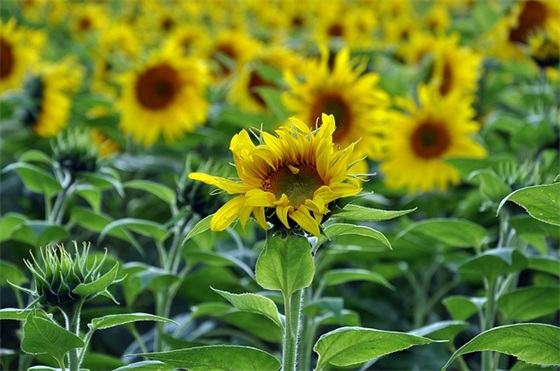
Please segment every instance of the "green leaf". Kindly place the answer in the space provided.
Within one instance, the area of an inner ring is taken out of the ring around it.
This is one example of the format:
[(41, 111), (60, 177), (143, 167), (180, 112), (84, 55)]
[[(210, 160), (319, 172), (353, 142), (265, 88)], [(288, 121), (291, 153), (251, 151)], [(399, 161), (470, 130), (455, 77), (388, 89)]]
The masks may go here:
[(379, 221), (392, 219), (407, 214), (416, 210), (416, 208), (412, 209), (395, 211), (370, 208), (352, 204), (348, 204), (341, 210), (337, 210), (333, 212), (332, 217), (349, 221)]
[(15, 170), (21, 178), (25, 186), (30, 190), (37, 193), (44, 194), (48, 197), (50, 197), (62, 190), (62, 187), (53, 175), (38, 167), (24, 162), (16, 162), (4, 168), (3, 172)]
[(323, 281), (325, 286), (329, 286), (338, 285), (349, 282), (356, 281), (365, 281), (378, 283), (394, 291), (394, 286), (389, 283), (384, 277), (375, 272), (362, 269), (334, 269), (328, 271), (324, 274)]
[(95, 213), (100, 212), (101, 200), (101, 192), (96, 188), (90, 185), (84, 185), (80, 185), (76, 187), (75, 193), (82, 198), (87, 201)]
[(21, 285), (29, 281), (25, 273), (21, 270), (15, 265), (9, 262), (0, 260), (0, 287), (9, 286), (8, 281), (13, 284), (17, 285)]
[(409, 333), (417, 336), (428, 337), (435, 340), (444, 340), (449, 341), (455, 338), (456, 335), (461, 332), (469, 326), (468, 322), (462, 321), (440, 321), (409, 332)]
[(380, 232), (370, 227), (351, 224), (343, 223), (336, 223), (325, 227), (324, 231), (325, 235), (321, 235), (317, 244), (318, 245), (322, 244), (328, 240), (342, 235), (356, 235), (363, 236), (368, 238), (372, 238), (383, 243), (385, 245), (391, 249), (391, 245), (388, 239)]
[(158, 223), (147, 220), (132, 218), (126, 218), (122, 219), (119, 219), (112, 222), (105, 226), (101, 232), (99, 239), (103, 240), (105, 236), (110, 231), (115, 228), (125, 227), (131, 230), (144, 236), (152, 238), (159, 242), (163, 242), (168, 235), (169, 234), (168, 230)]
[(159, 360), (167, 364), (192, 371), (205, 370), (214, 370), (235, 371), (242, 370), (251, 371), (278, 370), (280, 367), (280, 361), (270, 354), (259, 349), (245, 346), (227, 345), (214, 345), (210, 346), (195, 347), (165, 352), (160, 352), (141, 354), (151, 359)]
[(338, 322), (338, 324), (342, 324), (343, 320), (343, 309), (344, 303), (342, 298), (338, 297), (322, 297), (316, 300), (315, 300), (308, 304), (302, 309), (302, 313), (311, 318), (315, 318), (320, 314), (324, 312), (331, 313), (334, 315)]
[(168, 365), (160, 361), (140, 361), (123, 366), (116, 369), (113, 371), (125, 371), (129, 370), (142, 371), (169, 371), (178, 369), (174, 366)]
[(560, 260), (552, 257), (545, 256), (543, 257), (529, 257), (529, 267), (534, 270), (547, 273), (560, 277)]
[(86, 181), (90, 184), (99, 189), (103, 190), (112, 188), (116, 190), (118, 194), (122, 197), (124, 197), (124, 192), (123, 187), (119, 179), (109, 174), (97, 172), (97, 173), (84, 172), (80, 176)]
[(92, 282), (86, 284), (82, 283), (76, 286), (72, 292), (82, 297), (94, 297), (103, 292), (112, 284), (115, 282), (118, 272), (119, 265), (117, 263), (105, 274), (100, 277), (96, 280)]
[(480, 275), (492, 280), (501, 275), (505, 275), (511, 273), (518, 272), (524, 269), (528, 266), (528, 259), (521, 253), (513, 248), (498, 248), (488, 250), (483, 253), (471, 258), (458, 266), (458, 271), (462, 273), (472, 273)]
[(271, 290), (281, 290), (285, 295), (289, 295), (298, 290), (307, 287), (311, 284), (315, 271), (311, 248), (307, 239), (290, 234), (286, 237), (282, 237), (279, 233), (273, 235), (269, 238), (266, 246), (261, 253), (256, 264), (256, 280), (263, 288)]
[(123, 265), (122, 271), (126, 276), (125, 280), (121, 283), (127, 305), (131, 306), (136, 298), (144, 289), (148, 288), (155, 292), (157, 292), (163, 288), (168, 287), (177, 282), (178, 277), (166, 270), (148, 265), (143, 263), (132, 262)]
[(506, 201), (512, 201), (524, 208), (533, 218), (549, 224), (560, 226), (560, 182), (555, 184), (532, 186), (519, 189), (506, 196), (500, 203), (498, 210), (499, 211)]
[(10, 239), (14, 231), (20, 228), (21, 225), (28, 219), (23, 215), (15, 213), (6, 213), (0, 220), (0, 242), (2, 242)]
[(148, 321), (167, 322), (177, 324), (176, 322), (170, 319), (163, 317), (145, 313), (128, 313), (122, 314), (108, 315), (101, 317), (93, 319), (88, 326), (93, 329), (100, 330), (122, 325), (134, 322), (143, 321)]
[(184, 239), (182, 243), (184, 244), (186, 241), (196, 236), (197, 235), (202, 233), (210, 229), (211, 220), (214, 215), (215, 214), (213, 214), (206, 217), (201, 220), (192, 228)]
[(166, 186), (152, 181), (144, 180), (132, 180), (124, 183), (124, 187), (129, 188), (141, 190), (148, 192), (165, 202), (169, 205), (174, 205), (176, 200), (175, 192), (170, 188)]
[(560, 365), (560, 328), (558, 327), (546, 324), (524, 323), (497, 327), (493, 328), (478, 335), (460, 348), (452, 355), (442, 370), (444, 370), (452, 364), (455, 359), (464, 354), (481, 351), (493, 351), (510, 355), (528, 363), (542, 365)]
[(18, 158), (19, 163), (20, 162), (37, 162), (46, 164), (52, 167), (53, 163), (51, 159), (48, 155), (41, 151), (37, 150), (29, 150), (25, 152)]
[(230, 302), (233, 306), (239, 310), (252, 313), (260, 314), (265, 316), (275, 323), (281, 330), (283, 326), (276, 304), (270, 299), (261, 295), (251, 293), (235, 294), (219, 290), (212, 288), (212, 290), (216, 292)]
[(35, 355), (44, 354), (49, 354), (61, 363), (68, 351), (72, 349), (84, 347), (84, 342), (79, 337), (56, 324), (52, 320), (38, 316), (32, 312), (28, 316), (23, 326), (23, 333), (21, 345), (22, 350), (26, 353)]
[(16, 320), (21, 321), (25, 320), (32, 311), (31, 309), (25, 309), (27, 310), (15, 308), (3, 308), (1, 309), (0, 310), (0, 320)]
[(399, 234), (399, 237), (411, 232), (419, 233), (435, 239), (450, 246), (457, 247), (479, 247), (482, 243), (488, 234), (484, 228), (477, 224), (466, 220), (456, 219), (442, 219), (436, 218), (414, 223), (409, 226)]
[(481, 309), (484, 304), (486, 300), (485, 298), (471, 298), (464, 296), (452, 296), (444, 299), (443, 303), (453, 319), (457, 321), (462, 321), (466, 320), (476, 313)]
[(560, 287), (526, 287), (508, 293), (502, 296), (498, 300), (498, 308), (508, 319), (516, 321), (529, 321), (555, 312), (560, 310)]
[(474, 179), (479, 182), (479, 189), (482, 195), (487, 199), (496, 201), (500, 200), (512, 191), (511, 190), (510, 187), (505, 184), (494, 172), (495, 171), (484, 169), (486, 170), (479, 170), (474, 172), (469, 176), (469, 180)]
[(361, 363), (395, 352), (409, 348), (415, 345), (422, 345), (432, 343), (431, 339), (417, 336), (405, 333), (385, 331), (358, 327), (343, 327), (322, 335), (316, 343), (313, 349), (319, 354), (317, 370), (322, 370), (329, 364), (340, 367), (344, 367)]
[(68, 231), (62, 227), (56, 224), (41, 220), (28, 220), (20, 224), (18, 228), (12, 231), (11, 238), (15, 240), (29, 244), (33, 246), (41, 246), (53, 242), (57, 242), (66, 239), (69, 235)]

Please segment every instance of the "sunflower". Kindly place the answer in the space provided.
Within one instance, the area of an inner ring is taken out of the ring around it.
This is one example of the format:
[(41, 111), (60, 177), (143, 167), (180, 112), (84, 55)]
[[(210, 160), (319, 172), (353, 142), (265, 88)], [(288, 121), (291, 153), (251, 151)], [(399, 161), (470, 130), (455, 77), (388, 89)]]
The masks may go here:
[(442, 95), (446, 95), (454, 91), (462, 93), (471, 94), (476, 91), (482, 67), (482, 56), (467, 47), (459, 46), (459, 34), (453, 34), (448, 37), (438, 38), (435, 42), (433, 53), (434, 59), (428, 84), (439, 90)]
[(276, 220), (288, 229), (292, 227), (290, 219), (307, 232), (316, 236), (320, 235), (320, 225), (328, 211), (328, 204), (340, 198), (356, 195), (361, 191), (360, 180), (348, 175), (354, 144), (342, 149), (335, 145), (332, 137), (335, 130), (335, 116), (322, 115), (323, 125), (315, 132), (311, 131), (308, 124), (296, 118), (290, 120), (291, 124), (283, 126), (276, 130), (276, 136), (262, 131), (260, 138), (261, 143), (255, 146), (247, 131), (243, 130), (233, 137), (230, 145), (240, 182), (201, 173), (191, 173), (188, 177), (216, 186), (230, 194), (239, 195), (222, 206), (212, 218), (211, 225), (212, 230), (218, 231), (225, 230), (236, 218), (244, 227), (252, 214), (262, 228), (268, 229), (267, 216), (269, 221)]
[(180, 51), (169, 48), (164, 48), (158, 52), (153, 54), (148, 62), (135, 71), (129, 72), (121, 75), (122, 95), (118, 104), (121, 111), (121, 128), (125, 134), (130, 134), (136, 142), (142, 142), (146, 147), (154, 144), (161, 132), (166, 141), (170, 142), (181, 136), (186, 131), (192, 131), (206, 120), (208, 112), (209, 104), (205, 97), (207, 72), (204, 65), (197, 60), (182, 57)]
[(66, 57), (62, 61), (52, 64), (46, 64), (39, 67), (37, 72), (28, 77), (24, 85), (23, 93), (26, 97), (27, 105), (20, 110), (20, 118), (24, 125), (33, 129), (36, 134), (43, 137), (51, 137), (56, 136), (67, 124), (72, 100), (72, 94), (77, 91), (81, 83), (84, 72), (81, 66), (71, 57)]
[(86, 40), (99, 31), (105, 28), (109, 24), (109, 19), (105, 8), (99, 4), (89, 3), (85, 4), (79, 3), (74, 3), (70, 9), (70, 25), (69, 25), (72, 36), (81, 41)]
[(289, 71), (284, 75), (289, 88), (283, 95), (283, 100), (286, 106), (296, 117), (300, 117), (312, 127), (322, 124), (321, 113), (333, 114), (338, 124), (333, 136), (334, 142), (342, 147), (346, 147), (352, 143), (357, 142), (355, 154), (360, 157), (366, 154), (374, 158), (377, 154), (377, 140), (374, 134), (373, 128), (382, 122), (385, 110), (389, 103), (388, 94), (377, 87), (379, 76), (371, 72), (365, 72), (366, 66), (366, 61), (350, 60), (350, 54), (348, 49), (343, 49), (336, 55), (332, 69), (329, 66), (329, 51), (322, 47), (320, 59), (308, 61), (304, 69), (305, 81), (300, 79)]
[(531, 36), (529, 40), (530, 57), (542, 68), (551, 67), (557, 67), (560, 63), (560, 39), (551, 35), (551, 34), (544, 32), (540, 32)]
[(37, 38), (29, 38), (29, 31), (20, 27), (16, 29), (16, 21), (12, 18), (6, 23), (0, 22), (0, 94), (8, 90), (15, 89), (21, 89), (26, 72), (37, 59), (36, 48), (40, 46), (33, 41)]
[(384, 138), (384, 157), (380, 166), (380, 170), (385, 176), (385, 183), (391, 188), (406, 188), (409, 192), (424, 191), (429, 191), (435, 188), (442, 190), (446, 190), (450, 184), (457, 184), (460, 179), (458, 170), (444, 160), (448, 158), (483, 158), (486, 154), (485, 148), (469, 137), (477, 132), (480, 126), (473, 119), (475, 113), (471, 106), (471, 100), (459, 94), (449, 94), (445, 96), (441, 96), (438, 91), (421, 85), (418, 89), (418, 106), (412, 98), (401, 102), (407, 113), (395, 111), (390, 115), (388, 124), (383, 128)]
[(543, 31), (548, 31), (557, 36), (557, 31), (560, 26), (560, 3), (554, 1), (534, 0), (528, 0), (514, 3), (507, 15), (499, 20), (493, 29), (484, 36), (482, 44), (486, 49), (487, 53), (502, 60), (515, 60), (524, 59), (525, 55), (522, 46), (528, 44), (531, 36), (536, 33)]

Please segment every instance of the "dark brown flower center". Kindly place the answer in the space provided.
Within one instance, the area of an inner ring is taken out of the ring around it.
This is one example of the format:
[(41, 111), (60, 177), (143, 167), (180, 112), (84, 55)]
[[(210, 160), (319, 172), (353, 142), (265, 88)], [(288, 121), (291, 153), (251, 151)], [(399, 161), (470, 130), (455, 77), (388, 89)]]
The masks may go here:
[(92, 23), (90, 18), (86, 17), (84, 17), (80, 19), (79, 24), (79, 29), (83, 31), (87, 31), (92, 27)]
[(447, 61), (444, 62), (442, 78), (439, 90), (442, 95), (446, 95), (450, 92), (453, 85), (453, 72), (452, 68)]
[(329, 26), (328, 31), (327, 31), (329, 36), (335, 37), (339, 37), (343, 36), (344, 30), (341, 24), (335, 23)]
[(272, 173), (269, 177), (263, 184), (263, 189), (273, 193), (277, 199), (281, 198), (282, 194), (286, 194), (292, 206), (298, 206), (305, 203), (306, 199), (312, 199), (316, 190), (325, 184), (319, 175), (315, 166), (304, 164), (302, 165), (291, 165), (282, 167)]
[[(228, 62), (235, 63), (237, 60), (237, 53), (233, 46), (225, 44), (220, 44), (215, 49), (216, 53), (220, 55), (225, 56), (231, 61)], [(227, 77), (232, 71), (231, 65), (227, 63), (221, 58), (215, 58), (219, 65), (222, 71)]]
[(14, 68), (15, 64), (15, 59), (12, 47), (12, 45), (2, 38), (0, 38), (0, 56), (1, 54), (0, 63), (0, 79), (4, 79), (10, 76)]
[(440, 123), (434, 122), (425, 122), (418, 126), (413, 133), (411, 137), (411, 145), (414, 152), (417, 156), (424, 158), (429, 159), (441, 156), (449, 147), (451, 143), (451, 139), (446, 127)]
[(547, 17), (547, 7), (540, 1), (531, 0), (523, 3), (524, 5), (518, 19), (518, 25), (510, 31), (509, 38), (511, 42), (527, 43), (530, 34), (544, 27)]
[(172, 103), (178, 94), (180, 87), (180, 78), (178, 72), (173, 68), (165, 63), (151, 68), (141, 74), (137, 79), (135, 89), (137, 98), (141, 105), (148, 109), (155, 110), (163, 109)]
[(340, 144), (342, 139), (346, 136), (352, 125), (352, 113), (349, 105), (339, 94), (328, 93), (319, 97), (313, 104), (311, 108), (311, 125), (315, 125), (315, 120), (318, 120), (318, 126), (322, 126), (322, 113), (330, 114), (334, 115), (336, 127), (333, 137), (334, 142)]
[(161, 22), (161, 29), (164, 31), (169, 31), (175, 26), (175, 22), (172, 18), (168, 17), (165, 17)]

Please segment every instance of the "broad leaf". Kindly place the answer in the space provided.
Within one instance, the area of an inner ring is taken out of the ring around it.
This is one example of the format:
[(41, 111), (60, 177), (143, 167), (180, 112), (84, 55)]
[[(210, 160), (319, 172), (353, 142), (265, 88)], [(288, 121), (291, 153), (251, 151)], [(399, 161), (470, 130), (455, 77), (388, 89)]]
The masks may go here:
[(100, 330), (139, 321), (150, 321), (176, 323), (176, 322), (172, 320), (167, 318), (146, 313), (128, 313), (126, 314), (122, 314), (108, 315), (101, 317), (93, 319), (88, 326), (93, 329)]
[(313, 348), (319, 355), (317, 370), (322, 370), (329, 364), (340, 367), (348, 366), (357, 364), (395, 352), (409, 348), (415, 345), (422, 345), (432, 343), (431, 339), (417, 336), (405, 333), (385, 331), (371, 329), (358, 327), (343, 327), (330, 332), (321, 336)]
[(560, 310), (560, 287), (525, 287), (508, 293), (502, 296), (498, 300), (498, 307), (507, 318), (516, 321), (529, 321), (556, 312)]
[(67, 238), (69, 234), (67, 230), (56, 224), (41, 220), (27, 220), (18, 226), (16, 229), (12, 230), (11, 238), (15, 240), (35, 246), (41, 246), (53, 242), (58, 242)]
[(1, 309), (0, 310), (0, 320), (16, 320), (20, 321), (25, 320), (32, 311), (31, 309), (21, 310), (23, 309), (13, 308), (3, 308)]
[(492, 170), (479, 170), (474, 172), (469, 176), (469, 180), (474, 179), (479, 182), (479, 189), (481, 194), (485, 197), (490, 200), (496, 201), (500, 200), (512, 191), (511, 190), (510, 187), (505, 184)]
[(110, 223), (104, 227), (100, 234), (100, 240), (103, 240), (106, 235), (114, 228), (120, 228), (124, 227), (129, 229), (134, 232), (138, 233), (144, 236), (152, 238), (159, 242), (163, 242), (168, 235), (169, 234), (168, 230), (161, 225), (155, 222), (147, 220), (132, 218), (125, 218), (116, 220)]
[(457, 321), (462, 321), (466, 320), (480, 310), (484, 304), (486, 300), (485, 298), (471, 298), (464, 296), (452, 296), (444, 299), (443, 303), (453, 319)]
[(523, 323), (493, 328), (478, 335), (464, 345), (454, 353), (443, 368), (443, 371), (452, 364), (455, 359), (464, 354), (482, 351), (493, 351), (510, 355), (528, 363), (542, 365), (560, 365), (560, 328), (552, 325), (531, 323)]
[(0, 242), (5, 241), (10, 239), (14, 231), (18, 230), (23, 223), (29, 219), (25, 216), (20, 214), (14, 213), (6, 213), (0, 220)]
[(409, 333), (417, 336), (421, 336), (436, 340), (450, 340), (454, 339), (457, 334), (461, 332), (467, 328), (469, 324), (464, 321), (440, 321), (409, 332)]
[(283, 326), (276, 304), (270, 299), (261, 295), (251, 293), (235, 294), (211, 288), (216, 292), (230, 302), (233, 306), (239, 310), (263, 315), (273, 321), (282, 330)]
[(24, 162), (18, 162), (7, 166), (3, 171), (4, 172), (15, 170), (21, 178), (25, 186), (30, 190), (37, 193), (44, 194), (48, 197), (50, 197), (62, 190), (62, 187), (58, 181), (53, 175), (38, 167)]
[(97, 172), (97, 173), (85, 172), (80, 175), (85, 180), (90, 184), (101, 190), (109, 189), (111, 188), (115, 189), (120, 196), (124, 198), (124, 192), (123, 187), (119, 179), (111, 174)]
[(0, 287), (6, 286), (8, 285), (8, 281), (13, 284), (17, 285), (21, 285), (29, 281), (26, 275), (15, 265), (9, 262), (0, 260)]
[(41, 151), (37, 150), (29, 150), (25, 152), (18, 158), (19, 163), (20, 162), (37, 162), (46, 164), (50, 166), (54, 165), (53, 164), (51, 159), (48, 155)]
[(278, 370), (280, 367), (280, 361), (270, 354), (259, 349), (245, 346), (227, 345), (215, 345), (189, 348), (165, 352), (160, 352), (141, 354), (151, 359), (159, 360), (167, 364), (192, 371), (205, 370), (203, 371), (212, 370), (235, 371), (243, 370), (249, 371)]
[(125, 188), (129, 188), (141, 190), (148, 192), (157, 197), (161, 200), (165, 202), (169, 205), (175, 204), (175, 192), (170, 188), (162, 184), (157, 183), (152, 181), (136, 179), (136, 180), (127, 181), (124, 185)]
[(315, 270), (310, 246), (306, 238), (290, 235), (283, 237), (279, 234), (275, 234), (269, 238), (266, 246), (261, 253), (256, 264), (256, 280), (263, 288), (271, 290), (281, 290), (285, 295), (289, 295), (298, 290), (307, 287), (311, 284)]
[(380, 232), (370, 227), (351, 224), (343, 223), (336, 223), (325, 227), (324, 231), (325, 235), (321, 235), (321, 236), (317, 244), (320, 245), (332, 238), (343, 235), (358, 235), (374, 239), (381, 242), (385, 245), (391, 249), (391, 245), (388, 239)]
[(25, 353), (36, 355), (43, 354), (49, 354), (60, 362), (65, 356), (68, 351), (75, 348), (80, 348), (84, 346), (84, 342), (79, 337), (56, 324), (52, 320), (35, 315), (35, 313), (30, 313), (23, 326), (23, 333), (21, 347)]
[(76, 189), (75, 193), (81, 197), (89, 203), (94, 212), (98, 213), (100, 211), (101, 201), (101, 191), (96, 188), (90, 185), (78, 185)]
[(210, 229), (211, 220), (214, 215), (214, 214), (207, 216), (198, 222), (189, 232), (185, 238), (182, 243), (184, 244), (186, 241), (196, 236), (197, 235), (202, 233)]
[(455, 247), (479, 247), (486, 237), (488, 233), (484, 228), (477, 224), (466, 220), (454, 219), (432, 219), (415, 223), (409, 226), (398, 235), (400, 237), (408, 233), (414, 232), (426, 235), (448, 245)]
[(342, 210), (338, 210), (333, 213), (332, 217), (349, 221), (379, 221), (392, 219), (413, 212), (416, 208), (412, 209), (395, 211), (391, 210), (385, 210), (370, 208), (352, 204), (347, 204)]
[(560, 277), (560, 260), (553, 257), (543, 257), (529, 257), (529, 267), (534, 270), (547, 273)]
[(123, 366), (116, 369), (113, 371), (126, 371), (130, 370), (141, 371), (170, 371), (175, 370), (178, 368), (160, 361), (140, 361)]
[(302, 313), (311, 318), (315, 318), (320, 314), (324, 312), (331, 313), (336, 319), (339, 324), (343, 324), (343, 308), (344, 302), (342, 298), (338, 297), (322, 297), (308, 304), (302, 309)]
[(518, 272), (524, 269), (528, 266), (528, 260), (522, 253), (512, 248), (498, 248), (489, 250), (470, 259), (463, 263), (458, 267), (458, 271), (462, 273), (472, 273), (481, 275), (491, 280), (501, 275), (505, 275), (511, 273)]
[(502, 200), (498, 208), (498, 213), (507, 200), (512, 201), (524, 208), (532, 217), (543, 222), (555, 225), (560, 227), (560, 183), (555, 183), (555, 184), (532, 186), (519, 189), (511, 193)]
[(394, 286), (389, 283), (384, 277), (375, 272), (362, 269), (334, 269), (326, 272), (323, 277), (323, 281), (325, 286), (329, 286), (338, 285), (349, 282), (356, 281), (366, 281), (378, 283), (390, 289), (394, 290)]

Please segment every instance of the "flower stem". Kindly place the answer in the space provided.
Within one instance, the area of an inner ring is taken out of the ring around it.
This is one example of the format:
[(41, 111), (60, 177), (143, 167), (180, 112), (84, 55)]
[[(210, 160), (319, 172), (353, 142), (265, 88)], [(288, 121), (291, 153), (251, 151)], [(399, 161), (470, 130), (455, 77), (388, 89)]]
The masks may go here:
[(297, 290), (290, 295), (285, 293), (284, 294), (285, 324), (285, 329), (283, 343), (282, 366), (282, 371), (295, 371), (297, 364), (297, 350), (300, 326), (301, 308), (303, 294), (303, 290)]
[[(80, 300), (74, 304), (70, 311), (69, 325), (67, 329), (74, 334), (80, 338), (80, 322), (81, 310), (85, 300)], [(81, 362), (79, 355), (79, 348), (75, 348), (68, 351), (69, 366), (69, 371), (79, 371)]]
[[(486, 281), (487, 293), (486, 309), (485, 314), (484, 321), (482, 324), (482, 331), (486, 331), (490, 329), (494, 326), (496, 297), (495, 298), (496, 290), (496, 278), (491, 278)], [(486, 351), (482, 353), (482, 368), (486, 371), (490, 371), (494, 370), (493, 357), (492, 352)]]

